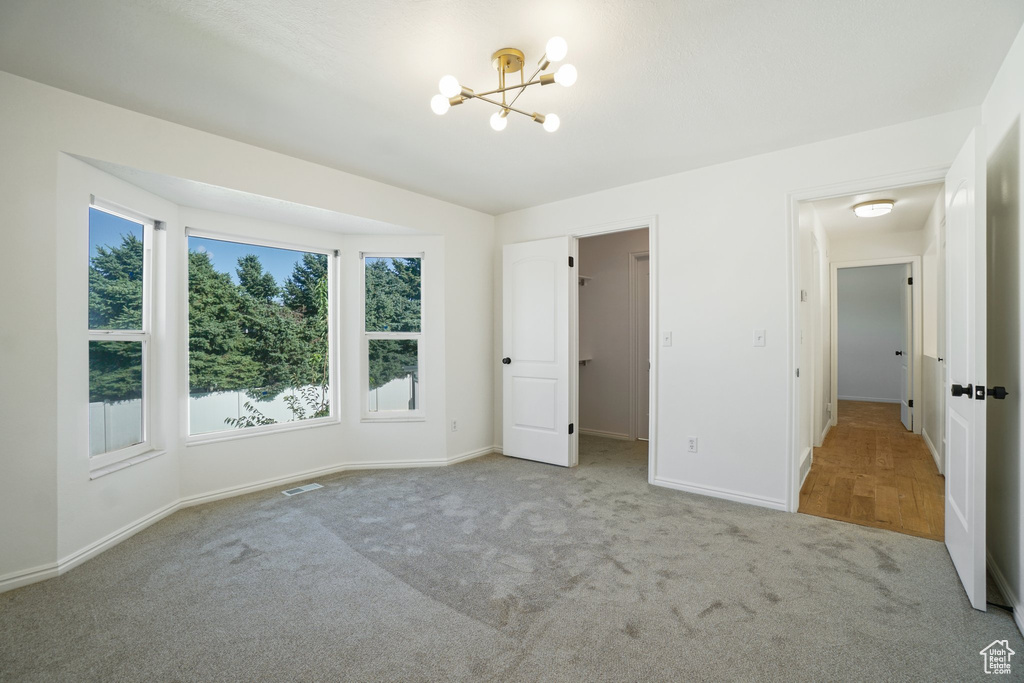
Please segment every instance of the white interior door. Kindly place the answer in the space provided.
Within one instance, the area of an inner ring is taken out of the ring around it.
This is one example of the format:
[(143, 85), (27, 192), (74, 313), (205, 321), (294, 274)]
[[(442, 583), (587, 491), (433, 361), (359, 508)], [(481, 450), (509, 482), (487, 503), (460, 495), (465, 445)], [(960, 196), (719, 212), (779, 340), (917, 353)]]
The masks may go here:
[(503, 254), (503, 453), (510, 456), (565, 466), (570, 466), (570, 329), (569, 294), (573, 276), (569, 266), (570, 237), (561, 237), (504, 246)]
[(912, 285), (908, 284), (911, 276), (911, 264), (906, 264), (902, 270), (901, 297), (901, 319), (902, 327), (900, 355), (900, 367), (901, 387), (900, 391), (901, 421), (907, 430), (913, 430), (912, 408), (910, 406), (913, 384), (911, 356), (913, 351), (912, 310)]
[(946, 404), (947, 461), (945, 507), (945, 543), (972, 605), (983, 612), (986, 608), (985, 497), (986, 477), (986, 414), (985, 410), (986, 358), (986, 165), (981, 129), (974, 129), (946, 176), (946, 343), (947, 385), (950, 391)]
[(649, 439), (650, 407), (650, 263), (648, 254), (637, 258), (636, 268), (637, 308), (637, 356), (638, 362), (637, 375), (638, 379), (637, 394), (637, 438), (645, 440)]

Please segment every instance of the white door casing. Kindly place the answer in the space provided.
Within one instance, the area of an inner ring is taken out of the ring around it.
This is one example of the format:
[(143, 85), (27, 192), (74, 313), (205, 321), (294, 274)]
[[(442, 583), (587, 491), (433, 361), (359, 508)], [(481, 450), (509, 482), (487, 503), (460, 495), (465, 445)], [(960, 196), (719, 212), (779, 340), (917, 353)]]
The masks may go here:
[(912, 317), (913, 313), (912, 286), (909, 282), (911, 277), (911, 267), (909, 263), (903, 267), (900, 286), (901, 329), (900, 366), (900, 411), (901, 421), (907, 430), (913, 430), (913, 410), (910, 406), (910, 400), (913, 395), (913, 384), (911, 356), (914, 350)]
[(982, 130), (978, 127), (970, 135), (947, 174), (945, 191), (946, 211), (946, 388), (946, 425), (947, 459), (945, 507), (945, 543), (972, 606), (984, 612), (986, 608), (986, 497), (986, 420), (984, 396), (986, 373), (986, 168)]
[(570, 364), (571, 360), (569, 294), (574, 275), (569, 266), (570, 237), (561, 237), (503, 246), (503, 453), (510, 456), (570, 467)]

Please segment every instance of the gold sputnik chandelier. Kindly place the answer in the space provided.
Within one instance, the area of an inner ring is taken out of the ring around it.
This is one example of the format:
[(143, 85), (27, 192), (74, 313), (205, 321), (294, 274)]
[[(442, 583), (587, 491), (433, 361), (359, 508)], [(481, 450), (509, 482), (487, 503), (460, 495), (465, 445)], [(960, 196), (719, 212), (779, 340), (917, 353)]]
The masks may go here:
[[(577, 69), (570, 64), (563, 64), (555, 73), (543, 73), (555, 62), (563, 61), (567, 53), (567, 43), (562, 37), (553, 37), (547, 42), (544, 56), (539, 60), (537, 69), (529, 79), (524, 78), (525, 54), (516, 48), (503, 48), (492, 54), (492, 64), (498, 73), (498, 88), (478, 93), (462, 84), (452, 75), (445, 75), (439, 82), (440, 93), (431, 98), (431, 108), (437, 115), (443, 115), (453, 106), (459, 105), (470, 99), (477, 99), (500, 108), (490, 117), (490, 126), (496, 131), (503, 131), (508, 123), (507, 118), (510, 112), (521, 114), (542, 125), (547, 132), (557, 131), (561, 122), (555, 113), (543, 114), (524, 111), (513, 106), (518, 99), (529, 86), (538, 84), (542, 86), (557, 83), (565, 87), (573, 86), (577, 79)], [(520, 72), (520, 84), (506, 85), (506, 75)], [(492, 98), (501, 94), (501, 101)], [(514, 98), (508, 99), (514, 90)]]

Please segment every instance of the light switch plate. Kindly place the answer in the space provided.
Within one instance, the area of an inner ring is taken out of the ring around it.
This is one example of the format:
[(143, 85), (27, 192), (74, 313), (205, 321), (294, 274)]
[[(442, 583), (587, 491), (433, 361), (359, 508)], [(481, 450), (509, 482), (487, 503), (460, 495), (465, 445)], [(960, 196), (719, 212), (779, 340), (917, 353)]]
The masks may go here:
[(764, 347), (766, 344), (766, 330), (762, 329), (755, 329), (753, 333), (753, 347)]
[(666, 347), (672, 346), (672, 331), (662, 332), (662, 345)]

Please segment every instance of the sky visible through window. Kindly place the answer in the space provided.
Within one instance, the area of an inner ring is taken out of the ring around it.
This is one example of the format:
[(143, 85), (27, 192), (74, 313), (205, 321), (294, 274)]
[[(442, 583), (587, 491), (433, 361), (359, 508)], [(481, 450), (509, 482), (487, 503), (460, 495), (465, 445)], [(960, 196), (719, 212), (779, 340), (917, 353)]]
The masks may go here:
[[(190, 237), (188, 241), (189, 250), (208, 254), (215, 269), (229, 274), (233, 283), (238, 284), (236, 270), (239, 258), (249, 254), (258, 256), (265, 272), (269, 272), (274, 278), (278, 286), (283, 286), (288, 277), (292, 275), (295, 263), (302, 261), (303, 252), (275, 247), (265, 247), (207, 238)], [(143, 226), (139, 223), (90, 207), (89, 224), (89, 253), (91, 258), (97, 255), (99, 247), (115, 248), (121, 245), (123, 236), (131, 234), (141, 241), (143, 237)]]
[(121, 246), (122, 242), (122, 237), (130, 234), (135, 236), (139, 241), (143, 240), (143, 226), (136, 222), (90, 207), (89, 212), (89, 249), (90, 259), (97, 256), (99, 246), (114, 248)]
[(189, 250), (193, 252), (207, 253), (216, 271), (230, 274), (233, 284), (239, 284), (236, 270), (239, 258), (250, 254), (258, 256), (264, 271), (270, 273), (279, 287), (283, 286), (286, 280), (292, 275), (295, 263), (301, 262), (303, 252), (275, 247), (266, 247), (192, 236), (188, 241)]

